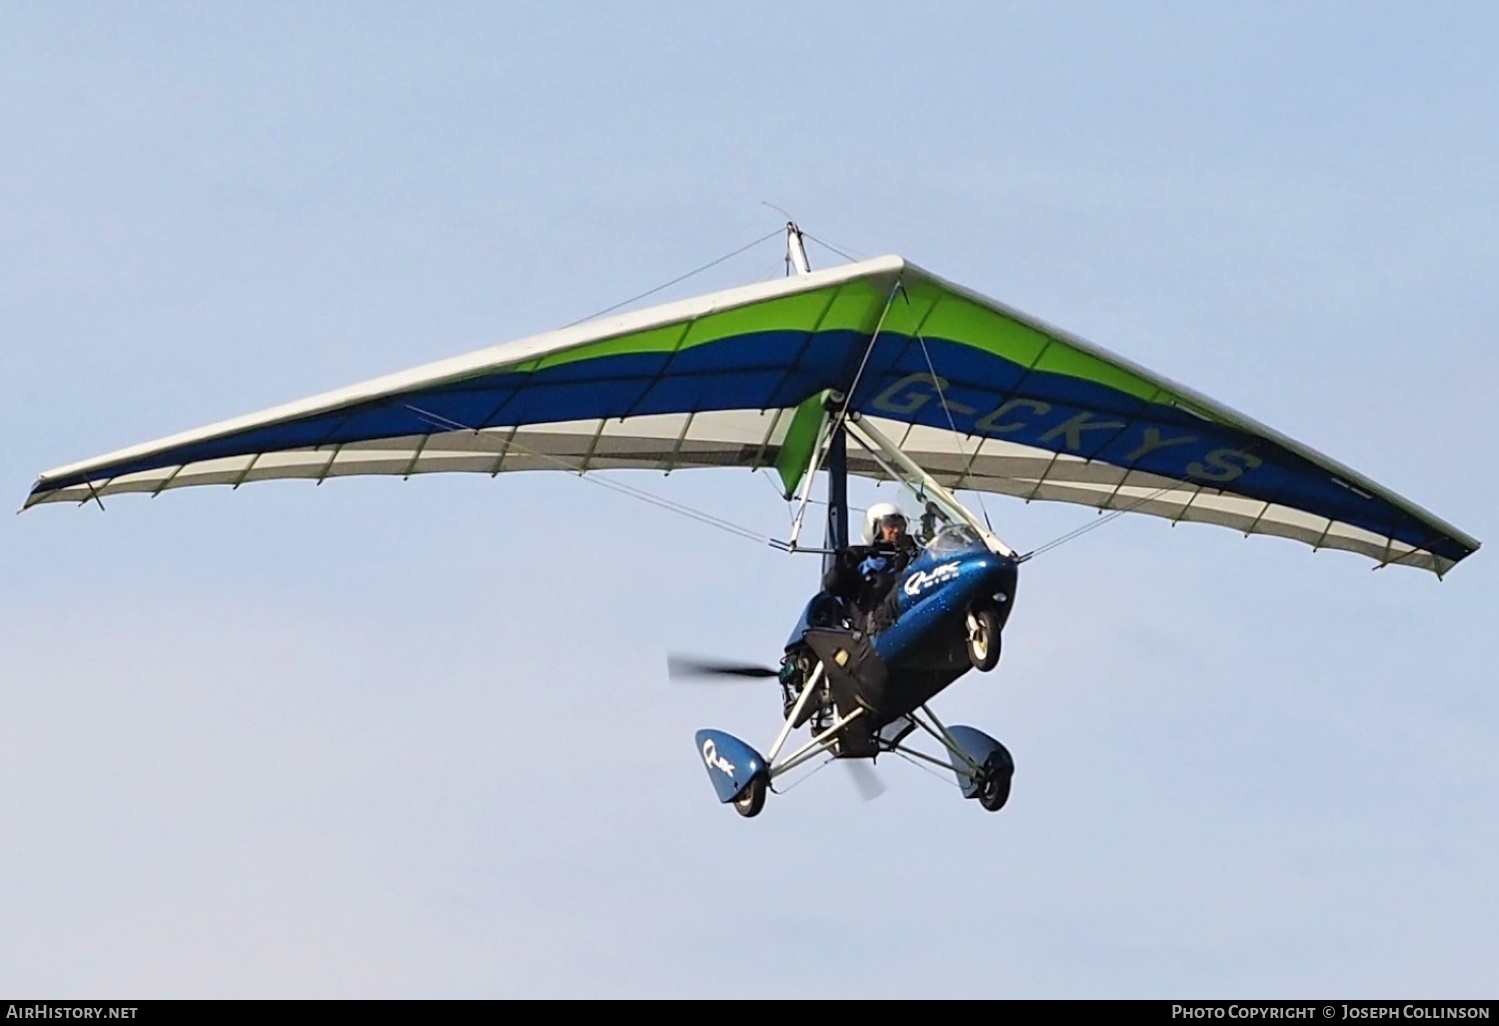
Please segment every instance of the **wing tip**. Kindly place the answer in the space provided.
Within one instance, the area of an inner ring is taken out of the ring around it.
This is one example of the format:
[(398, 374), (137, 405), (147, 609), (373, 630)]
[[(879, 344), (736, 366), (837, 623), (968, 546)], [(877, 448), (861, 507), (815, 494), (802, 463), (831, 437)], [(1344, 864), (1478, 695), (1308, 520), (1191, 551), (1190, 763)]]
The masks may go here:
[(46, 486), (44, 478), (38, 478), (29, 491), (21, 507), (16, 511), (17, 515), (45, 501), (45, 497), (54, 490)]

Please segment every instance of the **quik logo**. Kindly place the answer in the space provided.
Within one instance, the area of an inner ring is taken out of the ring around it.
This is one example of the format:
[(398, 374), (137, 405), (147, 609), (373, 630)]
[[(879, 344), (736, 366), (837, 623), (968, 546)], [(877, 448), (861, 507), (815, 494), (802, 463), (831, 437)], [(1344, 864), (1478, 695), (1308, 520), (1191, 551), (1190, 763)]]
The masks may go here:
[(903, 589), (907, 595), (914, 597), (924, 591), (953, 579), (959, 576), (959, 563), (955, 561), (937, 566), (929, 571), (915, 573), (904, 582)]
[(711, 769), (716, 769), (728, 776), (733, 777), (735, 766), (722, 757), (718, 755), (715, 742), (711, 739), (706, 739), (702, 747), (702, 755), (707, 766)]

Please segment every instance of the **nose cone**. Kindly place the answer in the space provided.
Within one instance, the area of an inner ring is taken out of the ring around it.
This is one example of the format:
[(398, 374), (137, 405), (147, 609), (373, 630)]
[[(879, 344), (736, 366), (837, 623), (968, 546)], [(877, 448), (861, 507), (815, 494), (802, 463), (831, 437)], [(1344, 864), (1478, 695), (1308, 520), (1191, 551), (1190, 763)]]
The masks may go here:
[(1018, 565), (1013, 559), (991, 554), (992, 565), (987, 568), (985, 590), (997, 613), (1000, 627), (1004, 628), (1013, 607), (1018, 579)]
[(995, 578), (994, 593), (994, 606), (1000, 613), (1000, 625), (1002, 629), (1010, 617), (1010, 611), (1015, 605), (1015, 588), (1021, 578), (1021, 568), (1015, 559), (1001, 559)]

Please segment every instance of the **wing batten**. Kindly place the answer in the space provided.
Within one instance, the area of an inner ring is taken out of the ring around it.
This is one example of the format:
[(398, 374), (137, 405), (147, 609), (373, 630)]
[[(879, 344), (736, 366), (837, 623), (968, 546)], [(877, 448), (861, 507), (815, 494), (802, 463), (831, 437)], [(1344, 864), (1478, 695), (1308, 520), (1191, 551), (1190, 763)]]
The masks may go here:
[(180, 473), (183, 467), (179, 466), (171, 470), (171, 472), (151, 494), (152, 499), (158, 497), (163, 491), (169, 487), (171, 483)]
[(692, 330), (694, 322), (688, 321), (682, 324), (670, 352), (655, 379), (651, 381), (642, 388), (636, 400), (621, 415), (621, 419), (627, 419), (643, 403), (653, 387), (657, 384), (670, 368), (673, 360), (678, 356)]
[(431, 436), (425, 436), (416, 443), (405, 470), (401, 476), (403, 480), (409, 480), (412, 475)]
[(342, 448), (341, 444), (335, 444), (330, 452), (326, 461), (319, 472), (315, 481), (316, 485), (322, 485), (331, 473), (334, 464)]
[(239, 473), (238, 477), (232, 483), (231, 490), (237, 490), (245, 481), (257, 463), (264, 454), (260, 453), (253, 453), (243, 469)]
[(786, 367), (784, 376), (773, 394), (780, 394), (786, 387), (791, 378), (795, 367), (806, 357), (808, 349), (823, 330), (824, 326), (842, 290), (830, 290), (825, 303), (805, 336), (794, 361)]
[(766, 458), (771, 443), (771, 439), (780, 425), (782, 417), (788, 415), (789, 411), (785, 410), (777, 410), (773, 411), (760, 411), (774, 413), (762, 439), (753, 464), (750, 469), (755, 471), (769, 465)]
[(1203, 496), (1204, 490), (1200, 485), (1191, 490), (1191, 493), (1175, 515), (1171, 519), (1172, 526), (1190, 519), (1190, 514), (1194, 503)]
[(694, 414), (688, 413), (683, 420), (682, 429), (665, 460), (664, 472), (669, 473), (674, 469), (674, 465), (681, 450), (682, 444), (691, 428)]

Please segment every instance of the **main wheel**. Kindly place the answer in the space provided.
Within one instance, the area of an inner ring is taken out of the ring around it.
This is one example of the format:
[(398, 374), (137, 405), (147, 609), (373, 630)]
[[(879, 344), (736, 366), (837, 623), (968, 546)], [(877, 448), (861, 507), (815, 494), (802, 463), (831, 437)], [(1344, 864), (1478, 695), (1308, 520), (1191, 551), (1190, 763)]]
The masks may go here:
[(999, 661), (1001, 648), (1001, 635), (998, 618), (994, 610), (986, 607), (977, 607), (969, 611), (967, 618), (967, 652), (974, 668), (986, 672), (993, 669)]
[(1003, 808), (1009, 798), (1014, 768), (1013, 761), (1007, 750), (1002, 747), (991, 754), (982, 768), (980, 786), (977, 797), (981, 805), (986, 811), (995, 812)]
[(767, 793), (767, 783), (765, 777), (757, 775), (733, 801), (734, 808), (742, 817), (751, 818), (759, 814), (764, 805)]

